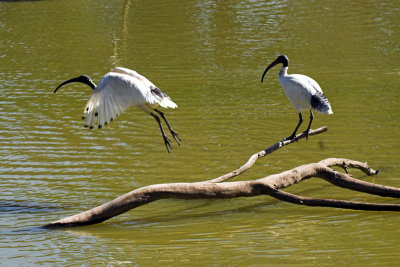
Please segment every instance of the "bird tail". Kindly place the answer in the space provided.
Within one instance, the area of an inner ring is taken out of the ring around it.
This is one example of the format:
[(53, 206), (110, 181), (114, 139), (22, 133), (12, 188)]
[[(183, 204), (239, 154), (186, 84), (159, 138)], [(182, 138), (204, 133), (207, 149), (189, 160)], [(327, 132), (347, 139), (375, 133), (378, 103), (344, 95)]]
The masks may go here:
[(172, 101), (168, 95), (167, 95), (158, 88), (154, 86), (152, 86), (150, 90), (152, 97), (154, 97), (156, 99), (156, 103), (160, 105), (161, 107), (166, 108), (177, 108), (177, 104)]
[(174, 102), (168, 97), (164, 97), (164, 99), (163, 97), (159, 103), (160, 106), (166, 108), (177, 108), (177, 104)]
[(312, 95), (311, 100), (311, 105), (313, 109), (321, 113), (326, 114), (333, 114), (333, 112), (329, 101), (326, 96), (322, 93), (318, 91), (317, 90), (316, 94)]

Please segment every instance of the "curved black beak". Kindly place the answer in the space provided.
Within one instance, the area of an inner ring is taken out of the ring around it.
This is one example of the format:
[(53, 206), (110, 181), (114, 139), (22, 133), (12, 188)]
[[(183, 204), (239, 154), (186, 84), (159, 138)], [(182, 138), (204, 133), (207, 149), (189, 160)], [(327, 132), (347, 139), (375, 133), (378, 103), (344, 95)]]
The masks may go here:
[(282, 62), (278, 61), (278, 59), (277, 59), (271, 63), (265, 70), (263, 74), (261, 80), (261, 84), (263, 81), (263, 79), (266, 74), (268, 71), (269, 70), (274, 66)]
[(96, 87), (96, 86), (91, 80), (88, 76), (84, 75), (81, 75), (81, 76), (74, 78), (68, 80), (60, 84), (54, 91), (54, 93), (61, 87), (69, 83), (78, 82), (83, 83), (89, 86), (94, 90)]
[(55, 94), (58, 89), (66, 84), (76, 82), (80, 82), (79, 78), (81, 77), (75, 77), (77, 78), (73, 78), (62, 83), (54, 90), (54, 92)]

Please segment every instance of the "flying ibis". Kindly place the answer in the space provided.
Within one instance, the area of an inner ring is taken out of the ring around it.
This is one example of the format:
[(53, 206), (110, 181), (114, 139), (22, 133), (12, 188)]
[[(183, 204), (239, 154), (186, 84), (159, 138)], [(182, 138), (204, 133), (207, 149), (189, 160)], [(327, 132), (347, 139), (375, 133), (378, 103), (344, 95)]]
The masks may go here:
[(297, 131), (303, 121), (301, 112), (308, 110), (310, 111), (310, 121), (306, 131), (305, 132), (307, 140), (308, 138), (309, 132), (313, 118), (313, 114), (312, 109), (324, 114), (333, 114), (329, 101), (316, 81), (307, 76), (299, 74), (287, 74), (289, 60), (286, 55), (281, 55), (267, 67), (262, 75), (261, 82), (268, 71), (274, 66), (281, 63), (283, 65), (279, 72), (279, 79), (284, 92), (287, 97), (299, 115), (299, 121), (294, 131), (286, 140), (294, 139)]
[(157, 109), (158, 105), (164, 108), (176, 108), (177, 106), (169, 97), (145, 77), (130, 69), (120, 67), (116, 67), (102, 78), (97, 87), (87, 75), (83, 75), (66, 81), (60, 84), (54, 91), (55, 94), (59, 88), (69, 83), (78, 82), (83, 83), (89, 86), (93, 89), (92, 93), (85, 107), (82, 118), (86, 120), (85, 126), (91, 129), (95, 127), (101, 128), (117, 117), (126, 109), (131, 106), (136, 106), (153, 117), (158, 123), (168, 154), (172, 148), (169, 137), (165, 134), (160, 118), (155, 114), (157, 113), (162, 117), (176, 142), (180, 145), (181, 140), (178, 134), (172, 129), (163, 112)]

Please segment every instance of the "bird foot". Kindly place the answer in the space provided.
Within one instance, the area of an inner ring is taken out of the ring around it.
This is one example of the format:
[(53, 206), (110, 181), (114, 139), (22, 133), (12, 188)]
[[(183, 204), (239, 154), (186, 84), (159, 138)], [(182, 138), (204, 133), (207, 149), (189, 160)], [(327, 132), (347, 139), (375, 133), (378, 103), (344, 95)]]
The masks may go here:
[(164, 142), (168, 153), (170, 153), (170, 149), (172, 149), (171, 140), (167, 137), (169, 136), (163, 135)]
[(298, 137), (297, 139), (296, 135), (292, 135), (284, 139), (284, 141), (294, 141), (298, 142)]
[(180, 146), (180, 142), (182, 141), (178, 134), (178, 133), (171, 129), (170, 131), (173, 137), (179, 146)]
[(311, 129), (308, 129), (302, 133), (306, 135), (306, 140), (308, 140), (309, 134), (309, 130)]

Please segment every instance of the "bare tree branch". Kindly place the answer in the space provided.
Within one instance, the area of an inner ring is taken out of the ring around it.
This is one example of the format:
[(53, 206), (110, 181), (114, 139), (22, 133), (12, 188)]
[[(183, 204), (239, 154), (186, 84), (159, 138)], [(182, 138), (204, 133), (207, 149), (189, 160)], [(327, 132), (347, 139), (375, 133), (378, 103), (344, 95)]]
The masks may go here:
[(379, 174), (379, 170), (374, 170), (368, 166), (366, 162), (362, 164), (359, 163), (361, 162), (346, 159), (336, 158), (328, 158), (321, 161), (319, 162), (327, 166), (337, 166), (341, 167), (346, 170), (348, 167), (353, 168), (359, 169), (368, 175), (377, 175)]
[[(270, 195), (281, 200), (303, 205), (336, 207), (371, 210), (387, 210), (400, 211), (400, 205), (396, 204), (373, 204), (344, 201), (313, 199), (291, 195), (280, 190), (278, 190), (312, 177), (319, 177), (332, 182), (341, 177), (337, 175), (336, 171), (332, 170), (320, 163), (313, 163), (297, 167), (291, 170), (256, 180), (249, 181), (214, 183), (207, 182), (187, 183), (179, 183), (159, 184), (147, 186), (134, 190), (115, 199), (105, 204), (79, 214), (75, 215), (56, 221), (45, 226), (46, 228), (59, 227), (65, 227), (92, 224), (98, 223), (123, 213), (139, 206), (144, 205), (157, 200), (169, 198), (196, 199), (215, 199), (258, 196), (259, 195)], [(400, 188), (386, 187), (384, 186), (372, 185), (380, 190), (369, 190), (369, 193), (395, 197), (400, 197)], [(346, 174), (341, 174), (350, 177), (345, 177), (346, 180), (353, 180), (348, 185), (344, 181), (345, 187), (350, 188), (357, 188), (359, 185), (364, 186), (365, 182), (352, 178)], [(362, 166), (361, 162), (356, 166)]]
[[(320, 167), (320, 172), (324, 174), (322, 178), (331, 183), (337, 186), (361, 192), (377, 195), (384, 197), (400, 198), (400, 189), (398, 188), (380, 185), (367, 182), (356, 179), (347, 174), (341, 173), (333, 170), (327, 167)], [(350, 167), (359, 169), (368, 175), (375, 175), (379, 173), (379, 171), (376, 171), (371, 168), (365, 163), (358, 162), (350, 160), (330, 158), (319, 162), (322, 166), (340, 165), (336, 163), (341, 162), (346, 165)]]
[[(246, 163), (237, 169), (231, 172), (216, 178), (208, 181), (212, 183), (218, 183), (226, 181), (235, 177), (241, 174), (253, 166), (256, 160), (269, 154), (279, 149), (284, 146), (286, 146), (294, 142), (306, 137), (306, 134), (304, 132), (297, 135), (295, 139), (286, 140), (284, 139), (275, 143), (271, 146), (257, 153), (252, 155)], [(309, 136), (316, 135), (327, 131), (327, 126), (322, 127), (315, 130), (310, 129)]]
[(361, 210), (384, 211), (400, 211), (400, 204), (381, 204), (373, 203), (357, 202), (341, 200), (323, 199), (316, 199), (307, 197), (299, 196), (292, 194), (276, 189), (271, 189), (268, 194), (280, 200), (292, 203), (294, 204), (310, 206), (330, 207), (346, 209)]
[[(125, 194), (107, 203), (75, 215), (67, 217), (43, 226), (47, 228), (79, 226), (99, 223), (135, 208), (161, 199), (173, 198), (190, 199), (215, 199), (245, 197), (251, 197), (261, 195), (269, 195), (280, 200), (301, 205), (331, 207), (349, 209), (387, 211), (400, 211), (400, 204), (379, 204), (327, 199), (315, 199), (291, 194), (280, 190), (312, 177), (321, 178), (337, 186), (353, 190), (386, 197), (400, 198), (400, 188), (378, 185), (355, 179), (348, 174), (339, 172), (330, 167), (340, 166), (347, 172), (348, 168), (356, 168), (368, 175), (375, 175), (379, 173), (365, 163), (341, 158), (328, 158), (316, 163), (306, 164), (281, 173), (272, 175), (256, 180), (233, 182), (226, 181), (244, 172), (252, 166), (258, 158), (263, 157), (275, 151), (281, 147), (290, 144), (294, 140), (283, 140), (251, 156), (247, 163), (234, 171), (214, 179), (195, 183), (172, 183), (151, 185), (139, 188)], [(326, 131), (326, 126), (310, 132), (310, 135), (315, 135)], [(306, 134), (299, 134), (296, 139), (303, 139)]]

